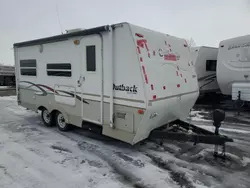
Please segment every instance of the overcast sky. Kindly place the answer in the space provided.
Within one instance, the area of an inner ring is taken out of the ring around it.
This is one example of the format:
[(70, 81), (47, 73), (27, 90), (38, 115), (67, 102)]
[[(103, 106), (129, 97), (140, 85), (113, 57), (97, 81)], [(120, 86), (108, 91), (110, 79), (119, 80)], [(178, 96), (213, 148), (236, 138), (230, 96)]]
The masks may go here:
[(197, 45), (204, 45), (217, 47), (220, 41), (225, 39), (248, 34), (250, 33), (250, 0), (41, 0), (0, 0), (0, 63), (9, 64), (14, 64), (13, 51), (12, 49), (13, 43), (54, 35), (60, 34), (61, 30), (57, 14), (57, 8), (63, 32), (67, 29), (78, 28), (87, 28), (120, 22), (128, 22), (179, 37), (190, 39), (188, 38), (192, 37)]

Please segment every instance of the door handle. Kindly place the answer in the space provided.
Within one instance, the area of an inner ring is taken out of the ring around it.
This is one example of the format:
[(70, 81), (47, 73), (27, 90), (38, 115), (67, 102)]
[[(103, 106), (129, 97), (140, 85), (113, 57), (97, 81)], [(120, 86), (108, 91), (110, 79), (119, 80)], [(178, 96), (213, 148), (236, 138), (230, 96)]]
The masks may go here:
[(78, 87), (80, 87), (85, 80), (85, 77), (84, 76), (80, 76), (77, 82)]

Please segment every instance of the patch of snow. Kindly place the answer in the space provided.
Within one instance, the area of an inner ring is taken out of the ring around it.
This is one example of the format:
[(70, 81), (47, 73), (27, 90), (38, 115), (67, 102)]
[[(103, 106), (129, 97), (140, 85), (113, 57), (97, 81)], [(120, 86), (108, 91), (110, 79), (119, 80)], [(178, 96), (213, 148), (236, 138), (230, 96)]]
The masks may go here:
[(209, 111), (201, 110), (199, 111), (195, 110), (191, 110), (190, 114), (193, 115), (199, 114), (200, 113), (207, 114), (211, 113)]
[(4, 89), (9, 88), (9, 86), (0, 86), (0, 89)]
[(250, 158), (246, 157), (243, 157), (242, 161), (243, 165), (243, 166), (247, 166), (250, 162)]
[(0, 100), (7, 101), (11, 100), (12, 101), (17, 100), (17, 96), (0, 96)]
[(197, 121), (202, 122), (200, 121), (207, 122), (212, 122), (212, 120), (208, 120), (203, 118), (204, 116), (199, 115), (198, 117), (191, 117), (192, 122), (193, 121)]

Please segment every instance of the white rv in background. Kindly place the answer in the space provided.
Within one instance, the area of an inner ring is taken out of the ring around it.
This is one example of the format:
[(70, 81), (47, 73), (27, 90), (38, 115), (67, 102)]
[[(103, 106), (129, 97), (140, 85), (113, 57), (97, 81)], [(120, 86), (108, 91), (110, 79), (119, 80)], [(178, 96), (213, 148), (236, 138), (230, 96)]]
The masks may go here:
[(211, 47), (201, 46), (199, 47), (195, 47), (191, 48), (191, 55), (193, 63), (195, 67), (198, 78), (199, 88), (201, 97), (202, 96), (206, 94), (212, 94), (220, 92), (216, 77), (216, 70), (217, 58), (218, 50), (219, 49)]
[(219, 48), (217, 68), (217, 78), (220, 89), (223, 95), (231, 95), (233, 100), (239, 99), (243, 101), (250, 101), (250, 34), (245, 36), (238, 37), (226, 40), (220, 42)]
[(186, 44), (185, 40), (150, 30), (127, 23), (122, 23), (109, 26), (103, 26), (46, 38), (14, 44), (18, 104), (35, 111), (41, 110), (42, 119), (46, 126), (51, 126), (55, 123), (61, 131), (66, 131), (71, 124), (82, 127), (82, 121), (91, 122), (101, 126), (103, 134), (129, 143), (134, 144), (148, 137), (151, 131), (170, 122), (187, 117), (199, 94), (197, 76), (194, 68), (191, 64), (190, 49)]

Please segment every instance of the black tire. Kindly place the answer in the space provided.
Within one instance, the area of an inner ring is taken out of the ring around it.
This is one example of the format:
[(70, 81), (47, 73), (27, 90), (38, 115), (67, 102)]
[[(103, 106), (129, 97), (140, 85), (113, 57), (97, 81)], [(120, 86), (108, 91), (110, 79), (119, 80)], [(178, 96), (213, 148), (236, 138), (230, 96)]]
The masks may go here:
[(56, 125), (60, 131), (64, 131), (65, 132), (70, 130), (71, 126), (71, 125), (66, 123), (62, 113), (61, 112), (57, 112), (55, 118)]
[(54, 124), (53, 117), (51, 113), (50, 114), (46, 108), (43, 108), (41, 113), (41, 117), (43, 122), (45, 126), (50, 127), (52, 127)]

